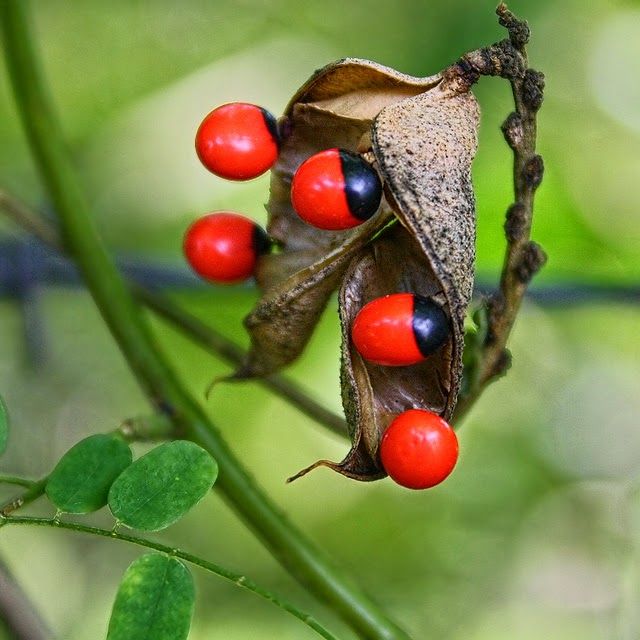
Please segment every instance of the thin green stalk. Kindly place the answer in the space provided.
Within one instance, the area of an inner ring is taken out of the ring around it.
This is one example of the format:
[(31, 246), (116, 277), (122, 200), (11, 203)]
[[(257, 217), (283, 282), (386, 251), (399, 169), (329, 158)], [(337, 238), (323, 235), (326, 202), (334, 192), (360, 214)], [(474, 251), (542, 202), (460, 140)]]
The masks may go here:
[(0, 475), (0, 484), (6, 484), (24, 487), (25, 488), (31, 488), (35, 481), (20, 477), (7, 475)]
[(12, 498), (0, 507), (0, 517), (9, 515), (11, 513), (33, 502), (43, 495), (49, 477), (47, 476), (39, 480), (32, 482), (29, 488), (19, 496)]
[(261, 587), (245, 576), (227, 569), (221, 566), (179, 549), (173, 548), (159, 543), (116, 531), (70, 522), (66, 522), (53, 518), (44, 518), (13, 516), (4, 518), (0, 516), (0, 527), (12, 525), (26, 525), (61, 529), (118, 540), (160, 552), (183, 560), (229, 581), (263, 598), (297, 618), (327, 640), (337, 640), (337, 638), (310, 615), (305, 613), (275, 594)]
[(105, 250), (93, 226), (89, 208), (79, 184), (57, 120), (49, 100), (34, 47), (28, 12), (29, 3), (22, 0), (2, 0), (0, 4), (6, 59), (17, 104), (37, 165), (59, 218), (63, 240), (81, 271), (98, 307), (140, 384), (155, 406), (171, 416), (178, 431), (207, 449), (218, 461), (220, 474), (217, 486), (232, 507), (290, 573), (315, 596), (326, 603), (351, 626), (360, 637), (375, 640), (407, 640), (407, 634), (394, 624), (364, 592), (343, 574), (321, 550), (299, 532), (266, 496), (236, 458), (200, 406), (184, 389), (160, 352), (127, 287)]

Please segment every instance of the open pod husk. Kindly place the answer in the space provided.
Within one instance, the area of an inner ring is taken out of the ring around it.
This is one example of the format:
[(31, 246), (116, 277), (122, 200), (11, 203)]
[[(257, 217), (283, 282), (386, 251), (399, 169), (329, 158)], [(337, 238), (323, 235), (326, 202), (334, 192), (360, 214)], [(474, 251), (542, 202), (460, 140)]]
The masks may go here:
[[(256, 278), (264, 294), (245, 322), (253, 341), (246, 364), (234, 376), (238, 378), (266, 375), (291, 362), (301, 353), (333, 291), (340, 287), (340, 315), (342, 326), (342, 397), (352, 442), (350, 453), (341, 463), (321, 461), (298, 475), (322, 464), (357, 480), (372, 480), (385, 476), (377, 455), (380, 437), (394, 416), (410, 408), (429, 408), (448, 419), (452, 414), (461, 382), (464, 320), (472, 289), (474, 265), (475, 217), (470, 168), (477, 144), (478, 106), (466, 83), (460, 82), (454, 67), (429, 78), (414, 78), (365, 60), (345, 59), (319, 70), (294, 96), (280, 122), (283, 139), (279, 159), (272, 172), (268, 231), (281, 250), (260, 260)], [(300, 164), (313, 154), (333, 146), (360, 153), (378, 170), (385, 191), (378, 213), (354, 230), (331, 232), (314, 228), (299, 219), (290, 202), (291, 179)], [(451, 323), (450, 341), (425, 362), (409, 367), (382, 367), (365, 362), (351, 345), (350, 332), (354, 316), (368, 301), (386, 294), (406, 291), (432, 297), (442, 305)], [(400, 224), (386, 228), (396, 217)]]

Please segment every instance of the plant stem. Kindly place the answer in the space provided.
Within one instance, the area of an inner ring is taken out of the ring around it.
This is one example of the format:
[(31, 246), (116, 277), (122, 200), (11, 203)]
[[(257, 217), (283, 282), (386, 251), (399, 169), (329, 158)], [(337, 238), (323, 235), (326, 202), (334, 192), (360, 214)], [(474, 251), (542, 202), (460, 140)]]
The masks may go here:
[(0, 507), (0, 516), (6, 516), (15, 511), (33, 502), (43, 495), (49, 477), (47, 476), (39, 480), (32, 482), (29, 488), (23, 493), (21, 495), (11, 499)]
[(59, 217), (63, 241), (81, 271), (99, 309), (140, 384), (156, 408), (170, 416), (180, 434), (193, 440), (209, 451), (218, 462), (220, 474), (217, 486), (231, 506), (289, 572), (315, 596), (329, 605), (363, 638), (397, 640), (409, 637), (398, 627), (310, 541), (299, 532), (266, 496), (236, 458), (197, 402), (184, 390), (158, 348), (127, 287), (105, 250), (91, 222), (90, 210), (77, 180), (72, 162), (46, 91), (35, 50), (27, 13), (28, 2), (21, 0), (4, 0), (0, 3), (6, 58), (17, 105), (40, 173)]
[(20, 477), (7, 475), (0, 475), (0, 484), (7, 484), (19, 486), (26, 488), (31, 488), (35, 481)]
[(43, 518), (13, 516), (0, 519), (0, 527), (11, 525), (26, 525), (62, 529), (126, 542), (160, 552), (178, 558), (225, 579), (267, 600), (300, 620), (323, 637), (329, 640), (337, 640), (337, 638), (310, 615), (305, 613), (275, 594), (261, 587), (243, 575), (229, 570), (221, 566), (184, 551), (152, 541), (119, 532), (71, 522), (66, 522), (53, 518)]
[(36, 213), (22, 202), (5, 191), (0, 188), (0, 209), (4, 210), (12, 220), (39, 239), (45, 244), (60, 251), (63, 250), (62, 243), (57, 229), (47, 220)]

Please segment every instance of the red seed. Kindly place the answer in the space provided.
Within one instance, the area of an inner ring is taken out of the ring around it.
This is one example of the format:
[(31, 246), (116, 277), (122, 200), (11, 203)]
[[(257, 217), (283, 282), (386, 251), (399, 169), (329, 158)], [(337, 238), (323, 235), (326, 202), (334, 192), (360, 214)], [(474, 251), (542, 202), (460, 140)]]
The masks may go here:
[(253, 275), (258, 256), (266, 250), (269, 244), (265, 232), (253, 221), (241, 215), (231, 212), (215, 212), (204, 216), (193, 223), (185, 234), (183, 248), (187, 260), (194, 271), (202, 277), (213, 282), (222, 284), (239, 282)]
[(449, 322), (442, 308), (429, 299), (409, 293), (397, 293), (377, 298), (365, 305), (355, 318), (352, 329), (352, 338), (356, 348), (363, 358), (375, 364), (390, 366), (407, 366), (417, 364), (433, 353), (448, 340), (449, 332)]
[(205, 117), (197, 132), (195, 143), (196, 151), (203, 165), (211, 172), (223, 178), (234, 180), (247, 180), (258, 176), (270, 169), (277, 160), (278, 152), (278, 137), (275, 117), (264, 109), (255, 105), (244, 103), (229, 103), (216, 108)]
[(293, 207), (301, 218), (313, 226), (327, 230), (339, 230), (351, 228), (363, 223), (377, 211), (381, 200), (382, 190), (380, 181), (374, 169), (357, 155), (343, 150), (334, 148), (315, 154), (302, 163), (293, 177), (291, 196)]
[(425, 489), (439, 484), (451, 473), (458, 459), (458, 442), (456, 434), (449, 424), (436, 413), (421, 409), (411, 409), (396, 417), (385, 432), (380, 445), (380, 456), (383, 467), (387, 473), (397, 484), (410, 489)]

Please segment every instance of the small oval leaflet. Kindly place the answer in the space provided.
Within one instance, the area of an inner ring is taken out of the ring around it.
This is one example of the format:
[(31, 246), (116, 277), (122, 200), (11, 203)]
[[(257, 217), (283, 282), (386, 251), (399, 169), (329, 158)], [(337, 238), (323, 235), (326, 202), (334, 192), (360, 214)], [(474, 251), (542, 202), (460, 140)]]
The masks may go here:
[(166, 555), (157, 553), (149, 553), (140, 557), (129, 566), (123, 577), (116, 596), (109, 624), (107, 640), (185, 640), (188, 635), (194, 608), (195, 590), (191, 573), (183, 563)]
[(109, 490), (113, 482), (132, 462), (132, 453), (126, 442), (116, 435), (97, 434), (82, 440), (63, 455), (50, 475), (45, 491), (52, 503), (61, 511), (71, 513), (87, 513), (95, 511), (106, 505)]
[(9, 430), (9, 417), (7, 409), (2, 396), (0, 396), (0, 455), (2, 455), (6, 449), (8, 440)]
[(113, 484), (109, 492), (108, 503), (112, 513), (119, 521), (131, 528), (149, 531), (155, 531), (165, 528), (178, 520), (204, 497), (215, 481), (218, 471), (216, 461), (203, 449), (190, 441), (176, 441), (166, 443), (152, 450), (138, 459), (119, 476)]

